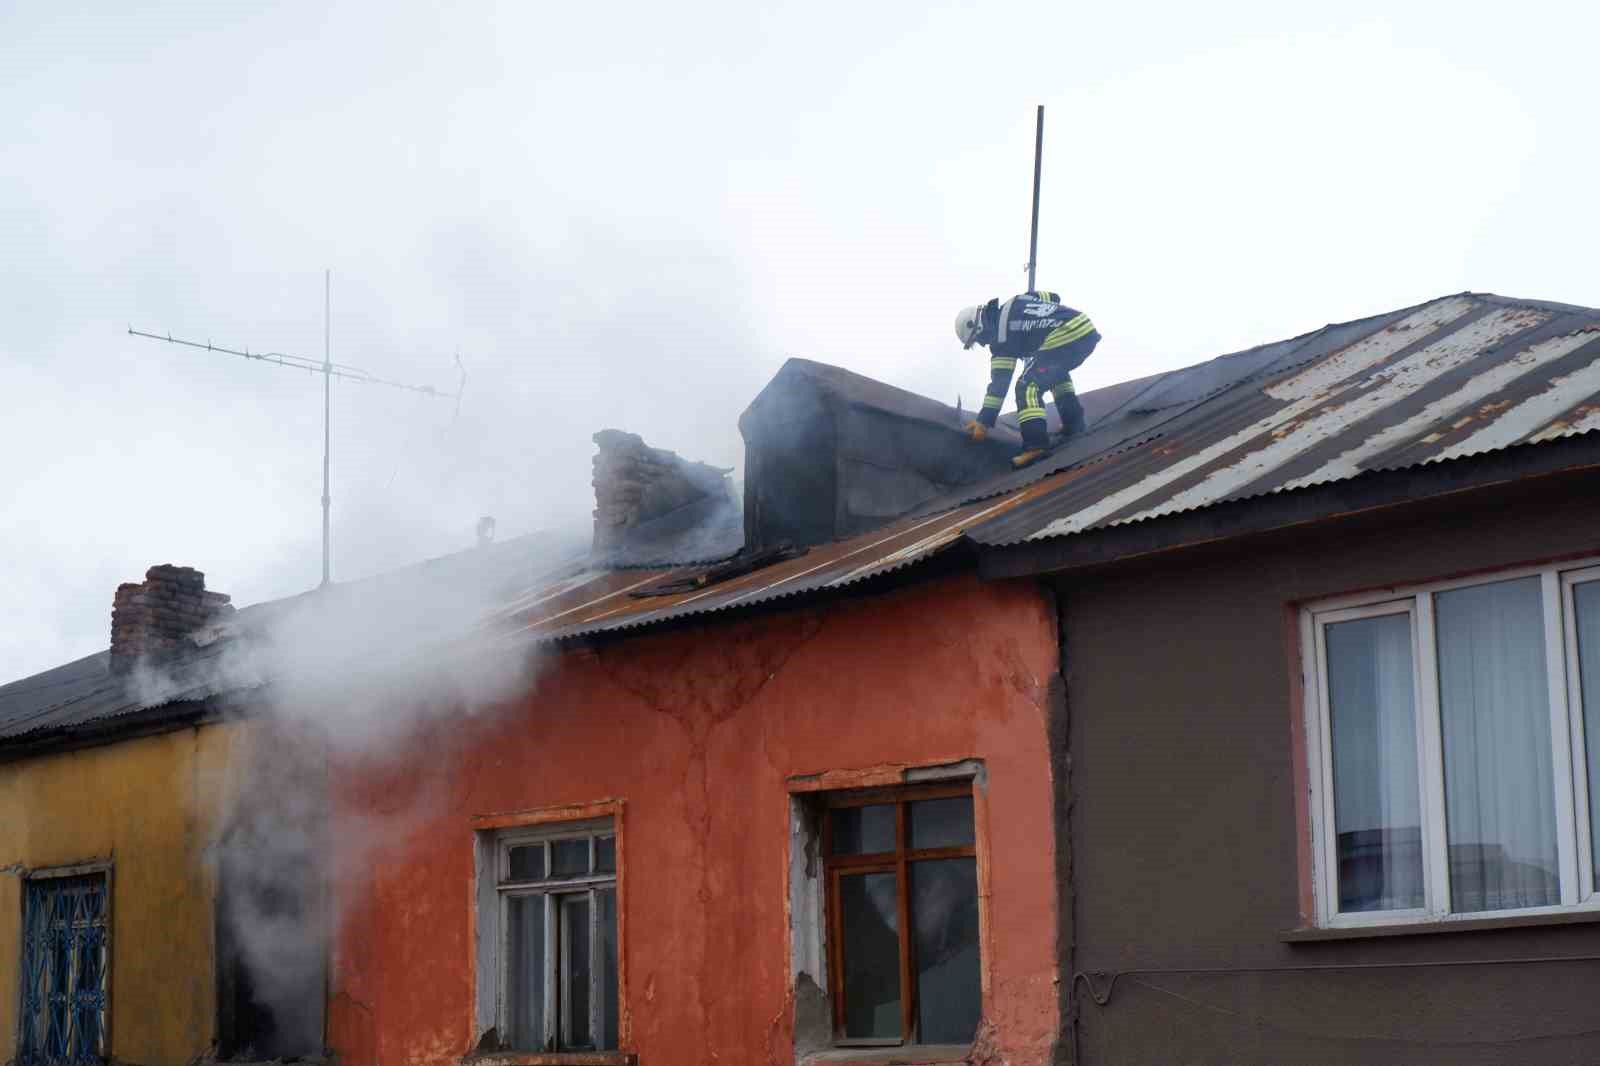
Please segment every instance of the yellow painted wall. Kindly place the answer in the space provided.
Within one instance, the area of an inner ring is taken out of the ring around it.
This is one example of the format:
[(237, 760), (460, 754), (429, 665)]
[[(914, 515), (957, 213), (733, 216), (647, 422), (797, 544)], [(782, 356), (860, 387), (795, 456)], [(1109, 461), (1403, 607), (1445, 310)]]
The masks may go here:
[(144, 1066), (182, 1065), (210, 1046), (215, 1034), (215, 989), (213, 973), (213, 905), (215, 877), (211, 850), (228, 790), (228, 755), (247, 741), (247, 726), (214, 724), (0, 765), (0, 1047), (0, 1062), (14, 1055), (20, 950), (20, 868), (52, 867), (105, 858), (112, 860), (111, 1001), (111, 1053), (119, 1060)]

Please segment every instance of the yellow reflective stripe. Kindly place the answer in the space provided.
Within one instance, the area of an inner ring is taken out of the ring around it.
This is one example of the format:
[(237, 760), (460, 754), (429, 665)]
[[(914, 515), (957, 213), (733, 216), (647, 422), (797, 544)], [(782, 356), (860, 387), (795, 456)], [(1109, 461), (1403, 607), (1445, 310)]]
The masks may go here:
[(983, 402), (983, 409), (988, 409), (999, 410), (1003, 404), (1003, 398), (998, 396), (987, 395)]
[(1094, 326), (1085, 316), (1079, 315), (1072, 320), (1058, 327), (1049, 334), (1038, 350), (1042, 351), (1060, 347), (1087, 336), (1094, 331)]
[(1028, 421), (1046, 418), (1045, 409), (1042, 404), (1040, 389), (1036, 383), (1030, 382), (1022, 389), (1021, 403), (1018, 408), (1018, 421)]
[(1059, 398), (1064, 395), (1071, 395), (1075, 394), (1075, 384), (1069, 379), (1052, 387), (1052, 393)]
[(1016, 357), (991, 356), (991, 370), (1002, 370), (1009, 371), (1014, 370), (1017, 361)]

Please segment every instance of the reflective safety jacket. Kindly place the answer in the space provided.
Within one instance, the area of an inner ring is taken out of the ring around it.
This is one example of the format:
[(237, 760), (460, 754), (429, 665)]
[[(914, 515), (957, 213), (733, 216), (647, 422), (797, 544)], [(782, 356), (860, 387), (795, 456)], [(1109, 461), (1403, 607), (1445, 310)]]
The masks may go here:
[(1095, 332), (1095, 327), (1086, 314), (1064, 305), (1057, 294), (1045, 290), (1019, 295), (997, 305), (993, 302), (984, 311), (983, 336), (994, 338), (987, 342), (993, 355), (1027, 359), (1064, 346)]
[[(987, 426), (994, 426), (1019, 359), (1025, 362), (1024, 373), (1036, 363), (1048, 363), (1050, 354), (1091, 336), (1098, 339), (1098, 331), (1086, 314), (1062, 304), (1059, 295), (1051, 291), (1040, 290), (1018, 295), (1002, 303), (993, 300), (984, 309), (979, 341), (989, 347), (991, 354), (991, 379), (979, 418)], [(1063, 369), (1063, 391), (1071, 391), (1070, 372), (1074, 365)]]

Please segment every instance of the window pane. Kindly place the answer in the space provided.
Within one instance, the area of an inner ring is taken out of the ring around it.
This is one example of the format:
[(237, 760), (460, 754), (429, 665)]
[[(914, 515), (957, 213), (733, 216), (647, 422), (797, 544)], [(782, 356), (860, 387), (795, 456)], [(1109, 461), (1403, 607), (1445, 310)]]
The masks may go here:
[(600, 1046), (602, 1050), (616, 1049), (618, 1045), (617, 1013), (619, 1004), (616, 893), (612, 888), (598, 891), (602, 978), (600, 1011), (602, 1020), (603, 1041)]
[(562, 1045), (563, 1049), (585, 1049), (593, 1047), (590, 1032), (590, 912), (589, 899), (587, 893), (579, 895), (564, 895), (557, 898), (561, 922), (560, 961), (561, 1022)]
[(918, 861), (910, 865), (910, 914), (913, 927), (917, 986), (918, 1039), (921, 1043), (960, 1044), (973, 1040), (981, 1013), (978, 914), (975, 858)]
[(595, 868), (596, 872), (615, 872), (615, 838), (611, 837), (596, 838), (595, 844), (596, 854)]
[(551, 842), (551, 876), (558, 878), (580, 876), (586, 876), (589, 872), (589, 840), (585, 838), (576, 840), (557, 840)]
[(1591, 856), (1596, 872), (1596, 881), (1600, 884), (1600, 581), (1575, 585), (1574, 594), (1582, 707), (1587, 763), (1587, 774), (1590, 816)]
[(1467, 912), (1558, 904), (1559, 890), (1551, 742), (1540, 578), (1531, 577), (1439, 593), (1436, 597), (1441, 724), (1443, 741), (1452, 911)]
[(839, 897), (843, 930), (843, 972), (846, 1036), (852, 1038), (898, 1038), (901, 1034), (900, 956), (896, 876), (893, 872), (840, 876)]
[(915, 849), (949, 847), (971, 845), (975, 843), (972, 796), (959, 796), (948, 798), (914, 801), (907, 805), (909, 847)]
[(1424, 905), (1422, 840), (1416, 738), (1411, 622), (1409, 615), (1391, 615), (1332, 624), (1325, 627), (1338, 871), (1338, 910), (1348, 912), (1420, 908)]
[(545, 870), (545, 853), (543, 843), (533, 845), (513, 847), (509, 849), (509, 879), (514, 881), (535, 880), (543, 879), (546, 875)]
[(832, 853), (838, 855), (870, 854), (896, 851), (895, 805), (888, 804), (859, 807), (837, 808), (832, 811)]
[(507, 897), (508, 932), (507, 941), (508, 958), (507, 963), (508, 983), (505, 1006), (507, 1031), (503, 1036), (511, 1048), (522, 1050), (543, 1050), (545, 1037), (543, 1023), (544, 995), (544, 917), (545, 897), (536, 895)]

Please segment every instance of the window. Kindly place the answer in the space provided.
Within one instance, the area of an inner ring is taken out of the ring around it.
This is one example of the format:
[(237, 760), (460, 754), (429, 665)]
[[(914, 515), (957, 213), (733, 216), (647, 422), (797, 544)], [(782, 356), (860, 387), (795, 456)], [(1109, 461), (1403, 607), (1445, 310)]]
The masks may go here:
[(102, 1062), (109, 1055), (106, 1038), (108, 974), (110, 954), (106, 875), (105, 871), (61, 876), (33, 876), (25, 880), (18, 1066), (47, 1066)]
[(855, 1044), (963, 1044), (973, 1040), (981, 1012), (978, 903), (973, 799), (970, 783), (922, 788), (826, 796), (822, 828), (824, 865), (828, 896), (831, 999), (836, 1042)]
[(1596, 892), (1600, 834), (1600, 568), (1528, 570), (1314, 607), (1304, 613), (1310, 718), (1308, 724), (1318, 921), (1331, 927), (1442, 920), (1456, 917), (1600, 907)]
[(556, 1051), (614, 1050), (618, 1044), (618, 949), (616, 841), (611, 820), (503, 831), (495, 838), (495, 879), (500, 969), (497, 1023), (501, 1046), (513, 1050)]

